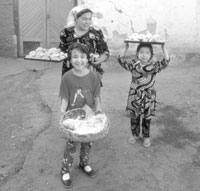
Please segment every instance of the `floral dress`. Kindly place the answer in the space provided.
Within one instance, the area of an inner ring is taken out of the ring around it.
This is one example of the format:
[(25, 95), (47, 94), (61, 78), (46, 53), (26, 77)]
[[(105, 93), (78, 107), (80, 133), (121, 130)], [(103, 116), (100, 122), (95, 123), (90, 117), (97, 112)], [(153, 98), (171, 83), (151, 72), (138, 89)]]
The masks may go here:
[(156, 61), (156, 62), (152, 61), (147, 65), (142, 65), (139, 60), (137, 62), (133, 59), (129, 59), (129, 60), (123, 57), (119, 57), (118, 60), (119, 64), (125, 69), (131, 72), (132, 74), (132, 81), (130, 87), (127, 103), (126, 110), (128, 114), (128, 116), (135, 119), (141, 116), (146, 119), (151, 119), (151, 117), (155, 115), (156, 103), (156, 91), (154, 88), (156, 74), (167, 67), (169, 63), (169, 60)]
[[(90, 27), (87, 33), (81, 36), (77, 36), (74, 30), (74, 27), (70, 27), (72, 28), (65, 28), (61, 31), (60, 35), (60, 39), (61, 41), (59, 45), (59, 47), (62, 51), (67, 53), (68, 51), (69, 46), (74, 43), (81, 43), (85, 44), (88, 48), (89, 49), (89, 53), (97, 54), (102, 55), (100, 54), (105, 53), (109, 54), (109, 52), (107, 44), (104, 39), (104, 36), (102, 30), (98, 28)], [(66, 72), (70, 70), (72, 67), (72, 66), (67, 59), (63, 63), (62, 71), (62, 75)], [(101, 66), (101, 64), (97, 65), (93, 65), (96, 71), (97, 72), (101, 75), (102, 75), (104, 71), (103, 70)], [(93, 63), (89, 62), (90, 65), (92, 65), (92, 64)]]

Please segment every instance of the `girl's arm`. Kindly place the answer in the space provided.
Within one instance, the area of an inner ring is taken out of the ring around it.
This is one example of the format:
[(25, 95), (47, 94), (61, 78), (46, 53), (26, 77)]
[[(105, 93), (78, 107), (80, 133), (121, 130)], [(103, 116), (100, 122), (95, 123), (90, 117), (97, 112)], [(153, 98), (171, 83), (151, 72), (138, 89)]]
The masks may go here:
[(160, 61), (157, 61), (155, 64), (155, 69), (156, 73), (157, 73), (164, 69), (168, 66), (170, 61), (170, 57), (166, 47), (164, 43), (161, 47), (164, 55), (164, 59)]
[(61, 113), (64, 115), (67, 109), (68, 105), (68, 100), (66, 99), (62, 99), (61, 102)]
[(162, 46), (162, 48), (161, 46), (164, 56), (165, 60), (169, 61), (170, 59), (168, 51), (164, 43)]
[[(64, 117), (64, 115), (67, 109), (68, 105), (68, 100), (66, 99), (62, 99), (61, 102), (61, 113), (60, 124), (62, 124)], [(67, 128), (73, 130), (74, 128), (68, 125), (67, 127), (65, 124), (65, 128)]]
[(61, 112), (60, 123), (61, 125), (64, 117), (64, 115), (67, 109), (68, 105), (68, 100), (62, 99), (61, 102)]
[(125, 69), (132, 72), (135, 68), (135, 62), (136, 64), (135, 60), (131, 59), (127, 59), (126, 57), (127, 51), (129, 47), (129, 43), (125, 43), (125, 47), (124, 49), (120, 54), (118, 58), (118, 61), (121, 66)]
[(119, 57), (122, 58), (122, 57), (126, 57), (127, 51), (129, 47), (129, 43), (125, 43), (125, 45), (124, 50), (120, 53)]
[(101, 104), (100, 99), (98, 96), (96, 99), (95, 97), (95, 104), (96, 112), (102, 112)]

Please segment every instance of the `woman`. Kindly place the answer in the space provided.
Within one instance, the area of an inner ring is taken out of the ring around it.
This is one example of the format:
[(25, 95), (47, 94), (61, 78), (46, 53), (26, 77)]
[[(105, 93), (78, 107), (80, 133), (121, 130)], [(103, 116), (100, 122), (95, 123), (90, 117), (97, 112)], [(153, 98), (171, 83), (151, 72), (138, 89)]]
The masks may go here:
[[(102, 83), (101, 80), (103, 72), (104, 72), (101, 66), (101, 63), (106, 61), (107, 60), (109, 56), (109, 52), (107, 44), (104, 39), (104, 36), (102, 30), (96, 27), (92, 27), (92, 20), (93, 12), (89, 9), (85, 7), (81, 6), (76, 6), (78, 7), (73, 8), (68, 17), (68, 25), (62, 30), (60, 34), (60, 38), (61, 42), (60, 41), (59, 48), (64, 52), (68, 52), (68, 49), (71, 44), (78, 42), (86, 45), (90, 53), (90, 55), (89, 68), (95, 71), (99, 80), (100, 80), (101, 85), (102, 87)], [(62, 75), (66, 72), (70, 70), (72, 66), (67, 59), (63, 62), (62, 71)]]

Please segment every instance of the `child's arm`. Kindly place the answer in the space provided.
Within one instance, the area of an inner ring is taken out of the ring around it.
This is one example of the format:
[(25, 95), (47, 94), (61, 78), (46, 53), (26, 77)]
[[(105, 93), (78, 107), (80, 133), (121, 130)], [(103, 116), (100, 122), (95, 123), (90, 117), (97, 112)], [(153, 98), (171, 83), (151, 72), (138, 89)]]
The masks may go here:
[(102, 112), (101, 104), (100, 99), (98, 96), (96, 99), (95, 97), (95, 104), (96, 112)]
[(168, 66), (170, 61), (170, 57), (165, 45), (164, 43), (161, 47), (164, 55), (164, 59), (160, 61), (157, 61), (155, 64), (155, 72), (157, 73), (164, 69)]
[(134, 59), (127, 59), (126, 57), (127, 51), (129, 47), (129, 43), (125, 43), (125, 47), (123, 51), (121, 53), (118, 58), (118, 62), (121, 66), (122, 67), (127, 70), (132, 72), (134, 70), (135, 66), (134, 64), (136, 63)]
[(61, 102), (61, 112), (60, 123), (61, 125), (64, 117), (64, 115), (68, 106), (68, 100), (62, 99)]
[(164, 56), (165, 60), (169, 61), (170, 59), (168, 51), (164, 43), (162, 46), (162, 48), (161, 46)]
[(123, 50), (120, 54), (119, 56), (120, 58), (125, 57), (126, 57), (127, 51), (129, 47), (129, 43), (125, 43), (125, 46)]
[(61, 102), (61, 113), (64, 114), (65, 113), (68, 106), (68, 100), (66, 99), (62, 99)]

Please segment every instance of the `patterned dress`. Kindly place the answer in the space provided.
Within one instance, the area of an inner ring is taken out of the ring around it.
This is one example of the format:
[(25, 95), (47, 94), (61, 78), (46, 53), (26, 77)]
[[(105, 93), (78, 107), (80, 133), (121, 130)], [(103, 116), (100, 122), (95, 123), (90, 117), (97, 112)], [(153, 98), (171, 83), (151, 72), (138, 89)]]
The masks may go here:
[(118, 60), (119, 64), (125, 69), (131, 72), (132, 74), (132, 80), (129, 92), (127, 104), (126, 109), (128, 116), (135, 119), (141, 116), (146, 119), (151, 119), (151, 117), (155, 115), (156, 103), (156, 91), (154, 88), (156, 74), (167, 67), (169, 63), (169, 60), (156, 61), (156, 62), (152, 61), (147, 65), (142, 65), (139, 60), (137, 62), (133, 59), (127, 59), (123, 57), (119, 57)]
[[(107, 44), (104, 39), (104, 36), (102, 30), (98, 28), (90, 27), (87, 33), (81, 36), (77, 36), (74, 30), (74, 27), (70, 27), (72, 28), (65, 28), (61, 31), (60, 35), (60, 39), (61, 41), (59, 45), (59, 47), (62, 51), (67, 53), (68, 51), (69, 46), (74, 43), (81, 43), (85, 44), (88, 48), (90, 53), (102, 55), (100, 54), (105, 53), (109, 54), (109, 52)], [(70, 70), (72, 67), (68, 60), (65, 60), (63, 63), (62, 71), (62, 75), (66, 72)], [(101, 64), (97, 65), (94, 65), (92, 66), (96, 69), (94, 70), (100, 74), (100, 77), (103, 73), (104, 72), (101, 66)], [(92, 65), (92, 64), (93, 63), (89, 62), (90, 65)]]

